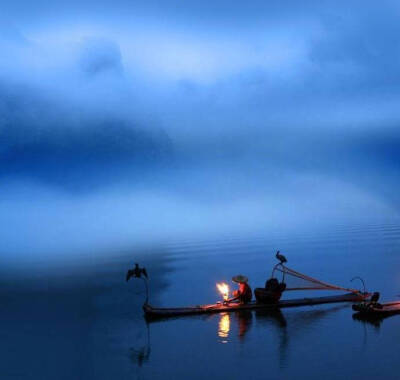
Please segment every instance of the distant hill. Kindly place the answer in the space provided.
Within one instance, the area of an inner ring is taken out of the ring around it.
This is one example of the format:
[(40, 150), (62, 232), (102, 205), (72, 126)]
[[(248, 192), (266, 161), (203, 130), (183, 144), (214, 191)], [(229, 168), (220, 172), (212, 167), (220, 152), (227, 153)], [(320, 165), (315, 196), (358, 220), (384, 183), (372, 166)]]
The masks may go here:
[(173, 147), (170, 138), (161, 128), (140, 126), (131, 122), (109, 117), (88, 118), (75, 115), (66, 117), (61, 110), (57, 121), (57, 111), (45, 104), (32, 102), (28, 103), (26, 99), (1, 98), (0, 102), (2, 118), (0, 122), (0, 176), (14, 176), (35, 178), (63, 186), (84, 187), (89, 182), (99, 185), (118, 175), (127, 175), (133, 179), (149, 167), (169, 165), (173, 157)]

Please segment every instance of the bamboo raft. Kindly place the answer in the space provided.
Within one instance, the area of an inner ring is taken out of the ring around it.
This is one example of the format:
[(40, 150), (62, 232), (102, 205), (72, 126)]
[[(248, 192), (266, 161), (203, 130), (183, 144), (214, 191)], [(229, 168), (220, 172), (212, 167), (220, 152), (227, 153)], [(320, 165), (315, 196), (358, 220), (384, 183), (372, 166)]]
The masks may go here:
[(393, 315), (400, 314), (400, 301), (396, 301), (388, 303), (380, 304), (376, 304), (370, 303), (372, 304), (364, 303), (356, 304), (352, 306), (353, 310), (357, 312), (360, 316), (369, 317), (384, 317)]
[(220, 302), (214, 304), (191, 306), (193, 307), (166, 308), (154, 307), (147, 303), (143, 304), (143, 309), (146, 316), (152, 318), (163, 317), (161, 318), (189, 315), (206, 314), (226, 312), (231, 312), (245, 310), (274, 310), (291, 307), (309, 306), (323, 304), (347, 302), (360, 302), (364, 301), (370, 297), (370, 293), (360, 293), (348, 293), (340, 295), (321, 297), (282, 300), (276, 303), (268, 304), (253, 302), (246, 304), (232, 303), (224, 304)]

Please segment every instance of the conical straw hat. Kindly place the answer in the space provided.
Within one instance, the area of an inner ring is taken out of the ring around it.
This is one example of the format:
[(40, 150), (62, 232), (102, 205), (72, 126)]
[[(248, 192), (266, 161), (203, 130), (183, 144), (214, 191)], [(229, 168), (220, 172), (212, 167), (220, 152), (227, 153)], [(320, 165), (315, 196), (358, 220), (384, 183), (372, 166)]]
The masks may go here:
[(242, 275), (237, 275), (233, 277), (232, 276), (232, 281), (238, 283), (246, 283), (248, 282), (248, 278), (246, 276)]

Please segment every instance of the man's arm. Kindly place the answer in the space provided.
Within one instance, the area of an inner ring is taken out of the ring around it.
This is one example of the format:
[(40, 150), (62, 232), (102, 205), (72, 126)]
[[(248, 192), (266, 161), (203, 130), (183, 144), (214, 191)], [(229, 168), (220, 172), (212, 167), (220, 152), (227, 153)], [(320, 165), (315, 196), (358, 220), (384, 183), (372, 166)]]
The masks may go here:
[(238, 296), (225, 300), (224, 303), (229, 303), (234, 301), (239, 300), (240, 294)]

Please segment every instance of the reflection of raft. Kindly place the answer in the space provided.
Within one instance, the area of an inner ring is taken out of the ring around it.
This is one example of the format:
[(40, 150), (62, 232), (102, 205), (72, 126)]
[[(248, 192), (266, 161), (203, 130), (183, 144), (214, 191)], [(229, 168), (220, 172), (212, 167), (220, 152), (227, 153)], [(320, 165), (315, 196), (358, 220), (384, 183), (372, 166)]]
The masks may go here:
[(377, 303), (362, 303), (356, 304), (352, 306), (353, 310), (358, 312), (358, 314), (366, 316), (370, 316), (383, 317), (392, 315), (396, 314), (400, 314), (400, 301), (396, 301), (398, 302), (393, 302), (381, 304)]
[(200, 305), (191, 307), (171, 308), (156, 308), (146, 303), (143, 305), (143, 309), (147, 317), (169, 317), (199, 314), (206, 314), (237, 311), (244, 310), (274, 310), (282, 308), (303, 306), (344, 302), (359, 302), (366, 299), (371, 295), (368, 293), (360, 293), (349, 293), (333, 296), (284, 300), (270, 304), (251, 302), (247, 304), (230, 303), (228, 304), (219, 303), (206, 305)]

